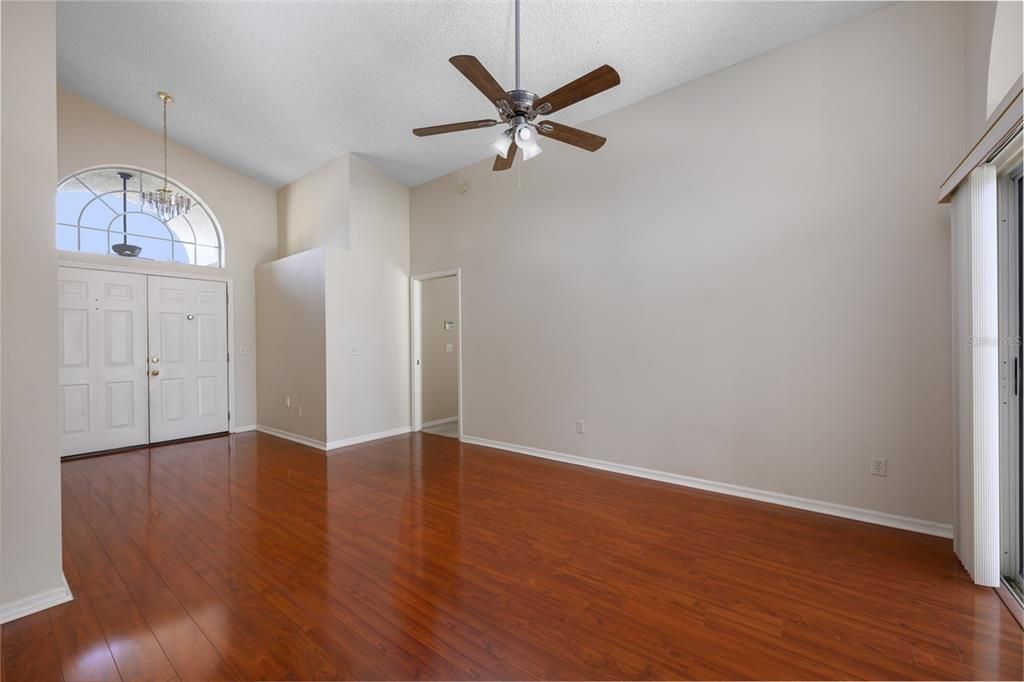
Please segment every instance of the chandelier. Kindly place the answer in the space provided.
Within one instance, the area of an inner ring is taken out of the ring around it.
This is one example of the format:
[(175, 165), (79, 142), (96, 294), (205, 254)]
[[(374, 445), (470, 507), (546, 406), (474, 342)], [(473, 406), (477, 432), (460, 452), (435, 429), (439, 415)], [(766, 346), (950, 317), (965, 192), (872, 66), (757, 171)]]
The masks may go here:
[(154, 214), (161, 220), (165, 222), (184, 214), (190, 210), (193, 200), (188, 196), (175, 192), (168, 188), (167, 173), (167, 105), (174, 101), (172, 95), (160, 90), (157, 94), (163, 103), (163, 188), (153, 191), (145, 191), (141, 193), (143, 209)]

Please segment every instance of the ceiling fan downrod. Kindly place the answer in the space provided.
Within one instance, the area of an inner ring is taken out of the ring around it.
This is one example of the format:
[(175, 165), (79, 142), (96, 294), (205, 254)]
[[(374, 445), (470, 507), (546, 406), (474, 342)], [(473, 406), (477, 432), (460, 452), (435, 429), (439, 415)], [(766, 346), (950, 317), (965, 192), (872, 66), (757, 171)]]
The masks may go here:
[(521, 90), (520, 71), (520, 0), (515, 0), (515, 90)]

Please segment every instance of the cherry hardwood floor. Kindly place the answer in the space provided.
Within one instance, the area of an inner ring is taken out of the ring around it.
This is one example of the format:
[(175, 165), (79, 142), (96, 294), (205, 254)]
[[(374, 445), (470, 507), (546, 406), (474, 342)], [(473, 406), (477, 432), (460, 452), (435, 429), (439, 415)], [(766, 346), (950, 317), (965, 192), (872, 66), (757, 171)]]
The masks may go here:
[(993, 590), (974, 587), (953, 556), (951, 541), (472, 446), (427, 433), (391, 438), (338, 451), (331, 456), (266, 435), (252, 433), (63, 463), (64, 566), (74, 601), (2, 626), (3, 680), (229, 679), (712, 678), (1022, 678), (1022, 632)]

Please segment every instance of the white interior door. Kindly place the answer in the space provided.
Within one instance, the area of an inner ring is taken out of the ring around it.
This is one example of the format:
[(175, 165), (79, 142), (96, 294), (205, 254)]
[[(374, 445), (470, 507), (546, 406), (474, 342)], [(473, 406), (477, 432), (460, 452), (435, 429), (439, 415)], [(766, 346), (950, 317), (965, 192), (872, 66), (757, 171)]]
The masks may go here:
[(149, 387), (150, 443), (228, 431), (227, 310), (226, 283), (155, 276), (149, 276), (148, 290), (149, 348)]
[(147, 276), (65, 267), (60, 267), (58, 289), (58, 334), (60, 451), (63, 456), (145, 444), (148, 440), (147, 397), (146, 329)]

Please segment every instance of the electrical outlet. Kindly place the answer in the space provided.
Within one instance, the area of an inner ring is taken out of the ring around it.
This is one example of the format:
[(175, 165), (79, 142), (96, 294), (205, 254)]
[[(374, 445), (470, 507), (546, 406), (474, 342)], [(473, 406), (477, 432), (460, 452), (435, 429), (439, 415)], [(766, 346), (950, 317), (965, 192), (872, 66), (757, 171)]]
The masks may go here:
[(577, 434), (584, 434), (585, 430), (585, 424), (583, 420), (576, 420), (576, 430)]
[(350, 356), (354, 357), (362, 355), (361, 354), (361, 350), (359, 346), (352, 346), (350, 352)]
[(872, 458), (870, 472), (872, 475), (885, 477), (887, 474), (887, 458)]
[(449, 353), (453, 352), (453, 344), (449, 344), (451, 343), (447, 344), (446, 345), (446, 352)]
[(284, 400), (285, 404), (286, 407), (290, 408), (291, 406), (291, 400), (290, 396), (285, 396)]

